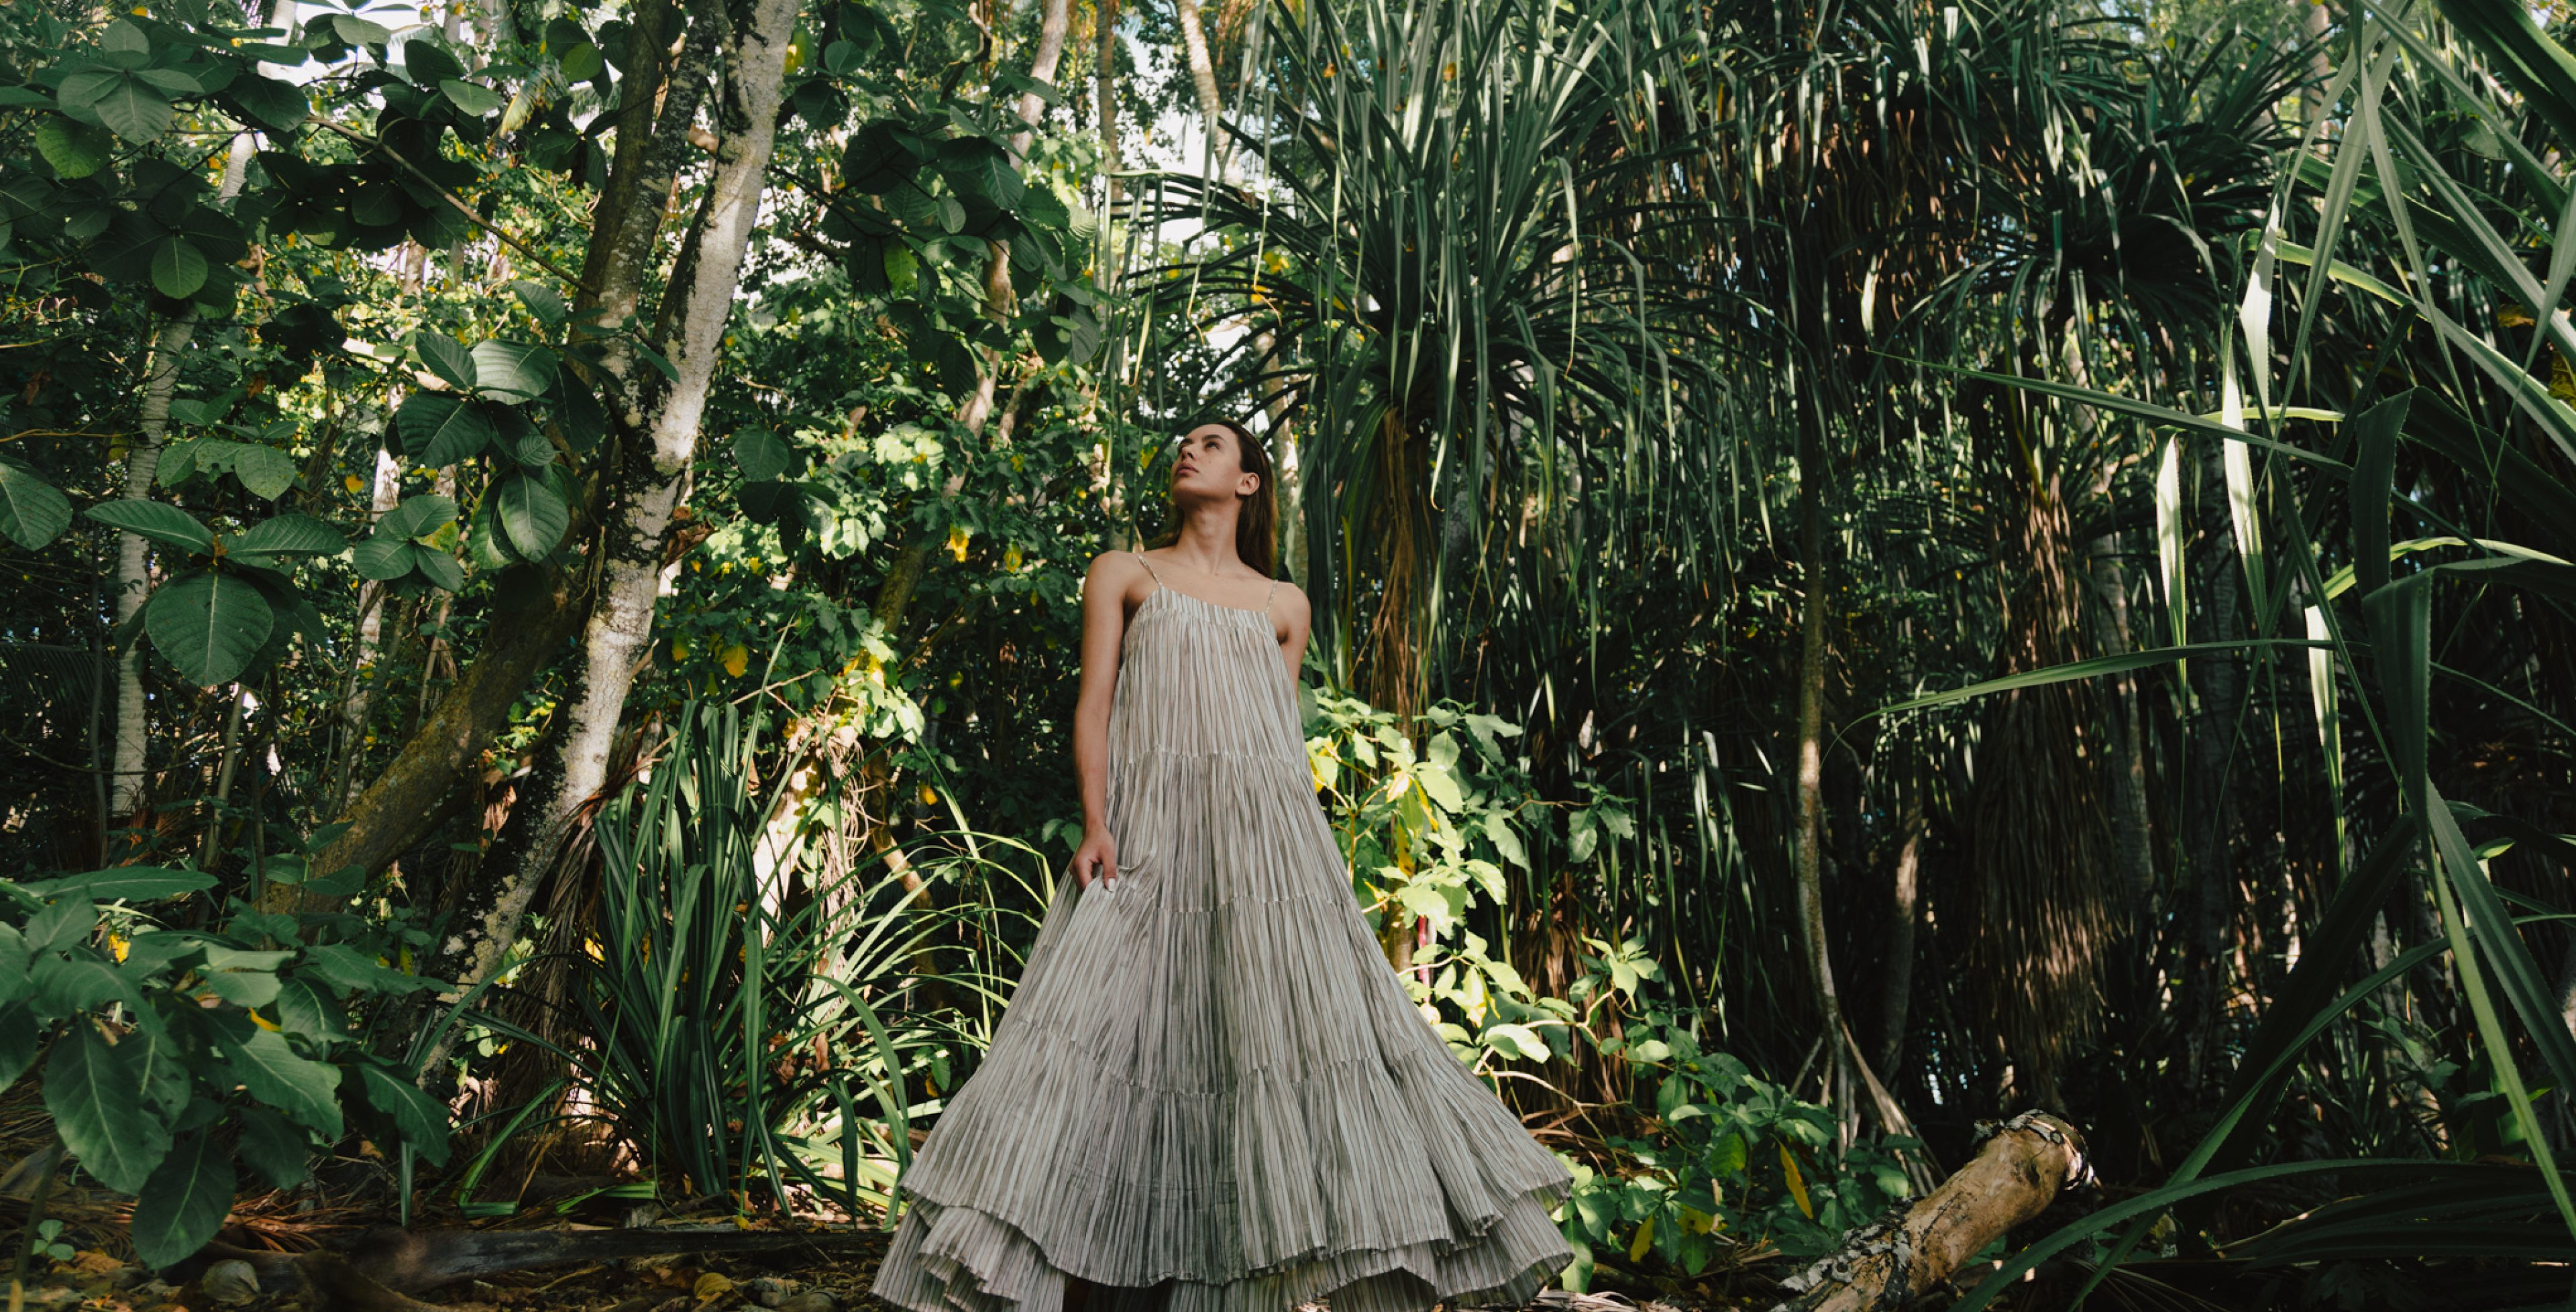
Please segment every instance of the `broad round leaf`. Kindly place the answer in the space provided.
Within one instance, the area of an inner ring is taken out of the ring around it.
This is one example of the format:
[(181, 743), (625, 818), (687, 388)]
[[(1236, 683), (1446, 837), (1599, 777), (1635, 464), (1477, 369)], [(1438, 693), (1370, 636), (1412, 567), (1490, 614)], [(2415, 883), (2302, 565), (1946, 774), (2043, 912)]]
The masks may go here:
[(65, 77), (57, 90), (57, 101), (65, 110), (93, 109), (98, 101), (117, 88), (125, 79), (121, 71), (112, 68), (90, 67), (72, 73)]
[(168, 1127), (148, 1109), (134, 1074), (91, 1025), (76, 1025), (55, 1043), (45, 1074), (45, 1100), (57, 1131), (88, 1172), (116, 1191), (133, 1192), (140, 1189), (170, 1151), (171, 1137)]
[(406, 400), (395, 416), (395, 431), (415, 462), (429, 468), (443, 467), (484, 451), (496, 434), (487, 416), (462, 396), (418, 392)]
[(738, 431), (732, 445), (733, 453), (746, 481), (758, 482), (779, 478), (788, 472), (794, 460), (794, 450), (768, 429), (753, 427)]
[(513, 549), (525, 560), (541, 560), (559, 545), (570, 521), (567, 507), (541, 479), (520, 472), (503, 481), (493, 494), (501, 525)]
[(310, 105), (302, 88), (288, 81), (250, 74), (238, 77), (226, 89), (225, 95), (261, 126), (282, 132), (290, 130), (301, 124), (310, 112)]
[(490, 114), (503, 107), (507, 102), (506, 98), (489, 88), (458, 78), (446, 78), (439, 82), (439, 89), (450, 101), (467, 114), (477, 118)]
[(368, 20), (344, 14), (331, 14), (329, 18), (331, 29), (348, 45), (385, 45), (391, 41), (392, 33), (384, 27)]
[(151, 52), (149, 38), (137, 25), (126, 19), (120, 18), (106, 26), (100, 35), (100, 47), (107, 52), (132, 55), (147, 55)]
[(165, 1267), (193, 1256), (213, 1238), (228, 1213), (237, 1183), (229, 1153), (217, 1145), (211, 1135), (196, 1132), (181, 1139), (153, 1173), (137, 1199), (129, 1228), (136, 1252), (147, 1268)]
[(163, 240), (155, 249), (152, 260), (152, 279), (156, 290), (174, 299), (186, 299), (205, 284), (209, 266), (203, 254), (182, 238), (174, 235)]
[(272, 517), (226, 540), (231, 553), (255, 553), (273, 555), (335, 555), (347, 549), (348, 543), (339, 533), (320, 520), (305, 514), (290, 512)]
[(202, 554), (212, 551), (213, 535), (205, 526), (181, 510), (163, 503), (142, 499), (124, 499), (93, 506), (83, 513), (90, 519), (166, 545), (178, 547)]
[(428, 536), (457, 518), (459, 508), (451, 498), (434, 494), (424, 494), (405, 499), (378, 520), (373, 534), (381, 540), (417, 539)]
[(255, 586), (237, 575), (202, 572), (167, 583), (154, 593), (145, 612), (145, 626), (155, 648), (189, 681), (202, 687), (229, 682), (239, 677), (274, 629), (274, 611)]
[(232, 472), (245, 488), (261, 500), (275, 500), (293, 487), (299, 471), (292, 457), (287, 453), (268, 446), (246, 443), (240, 445), (232, 464)]
[(30, 552), (48, 544), (70, 524), (72, 511), (68, 498), (29, 466), (14, 460), (0, 457), (0, 533)]
[(76, 180), (90, 176), (107, 162), (115, 138), (105, 129), (58, 115), (46, 115), (36, 122), (33, 135), (38, 150), (63, 180)]
[(361, 577), (377, 581), (389, 581), (402, 578), (411, 573), (412, 567), (408, 544), (399, 539), (387, 538), (370, 538), (352, 544), (352, 564)]
[(906, 185), (924, 161), (902, 144), (892, 123), (878, 121), (867, 125), (854, 135), (844, 153), (842, 170), (845, 187), (868, 195), (886, 195)]
[(455, 56), (416, 32), (402, 41), (399, 53), (404, 74), (414, 85), (425, 91), (434, 90), (447, 80), (461, 78), (465, 70)]
[(541, 345), (487, 339), (473, 347), (470, 356), (476, 387), (483, 395), (496, 400), (515, 403), (531, 401), (553, 389), (558, 365), (553, 351)]
[(147, 144), (158, 139), (171, 125), (174, 114), (172, 104), (155, 89), (137, 77), (126, 75), (120, 77), (117, 85), (97, 98), (92, 107), (103, 123), (120, 137), (133, 144)]

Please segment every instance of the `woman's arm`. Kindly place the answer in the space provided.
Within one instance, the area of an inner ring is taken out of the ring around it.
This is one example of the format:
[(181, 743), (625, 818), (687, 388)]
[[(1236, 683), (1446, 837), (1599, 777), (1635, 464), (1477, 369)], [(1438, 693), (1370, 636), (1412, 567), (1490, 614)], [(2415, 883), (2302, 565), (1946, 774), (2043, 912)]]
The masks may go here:
[(1084, 582), (1080, 683), (1073, 727), (1073, 757), (1083, 812), (1084, 836), (1067, 871), (1085, 888), (1096, 877), (1115, 885), (1116, 844), (1108, 829), (1106, 812), (1108, 723), (1114, 698), (1126, 613), (1125, 595), (1143, 573), (1142, 566), (1127, 552), (1108, 552), (1093, 558)]
[(1290, 682), (1294, 685), (1301, 677), (1302, 657), (1310, 636), (1311, 622), (1311, 604), (1306, 595), (1295, 584), (1287, 584), (1274, 609), (1278, 625), (1277, 637)]

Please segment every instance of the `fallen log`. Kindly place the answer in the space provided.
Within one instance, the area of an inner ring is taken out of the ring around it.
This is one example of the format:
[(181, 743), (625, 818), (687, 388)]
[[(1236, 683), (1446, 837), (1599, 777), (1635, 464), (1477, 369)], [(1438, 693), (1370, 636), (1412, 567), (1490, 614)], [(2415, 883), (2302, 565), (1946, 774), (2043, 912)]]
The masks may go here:
[(1843, 1246), (1782, 1283), (1797, 1296), (1775, 1306), (1774, 1312), (1860, 1312), (1899, 1307), (1933, 1289), (1992, 1240), (2040, 1214), (2066, 1190), (2092, 1184), (2093, 1175), (2079, 1130), (2054, 1116), (2032, 1110), (2004, 1123), (1984, 1142), (1976, 1157), (1930, 1194), (1846, 1235)]

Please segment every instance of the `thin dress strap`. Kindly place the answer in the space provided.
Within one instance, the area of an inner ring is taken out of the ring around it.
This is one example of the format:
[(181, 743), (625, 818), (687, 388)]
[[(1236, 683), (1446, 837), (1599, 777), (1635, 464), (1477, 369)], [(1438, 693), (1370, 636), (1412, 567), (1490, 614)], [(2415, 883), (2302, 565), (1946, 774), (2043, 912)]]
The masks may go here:
[(1274, 577), (1265, 596), (1264, 614), (1266, 618), (1269, 614), (1272, 602), (1275, 596), (1278, 580)]
[(1159, 588), (1165, 586), (1150, 562), (1142, 554), (1130, 551), (1130, 553), (1147, 569), (1149, 576), (1153, 577)]

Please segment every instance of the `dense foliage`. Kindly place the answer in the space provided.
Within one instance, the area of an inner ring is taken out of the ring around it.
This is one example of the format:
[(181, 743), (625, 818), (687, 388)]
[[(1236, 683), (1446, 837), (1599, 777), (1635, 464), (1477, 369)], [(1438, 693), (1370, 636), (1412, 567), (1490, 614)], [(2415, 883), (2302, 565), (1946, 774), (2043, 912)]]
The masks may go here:
[[(117, 14), (51, 2), (0, 10), (0, 582), (2, 1075), (40, 1080), (70, 1149), (112, 1188), (190, 1172), (135, 1236), (152, 1257), (202, 1242), (244, 1163), (280, 1188), (356, 1134), (402, 1145), (431, 1205), (506, 1212), (495, 1163), (545, 1155), (637, 1166), (663, 1194), (753, 1207), (882, 1204), (939, 1099), (970, 1074), (1080, 827), (1066, 754), (1085, 563), (1160, 529), (1166, 444), (1199, 415), (1252, 417), (1280, 459), (1284, 569), (1317, 603), (1305, 704), (1315, 779), (1379, 943), (1449, 1044), (1578, 1169), (1570, 1281), (1715, 1279), (1773, 1251), (1804, 1255), (1965, 1160), (1979, 1124), (2039, 1103), (2080, 1123), (2117, 1200), (2014, 1253), (2271, 1273), (2284, 1300), (2517, 1295), (2576, 1229), (2562, 1158), (2576, 1146), (2576, 814), (2576, 332), (2561, 306), (2576, 268), (2576, 55), (2513, 4), (2157, 6), (1315, 1), (1122, 14), (1113, 0), (504, 0), (404, 8), (169, 0)], [(1209, 149), (1176, 170), (1127, 167), (1179, 123)]]

